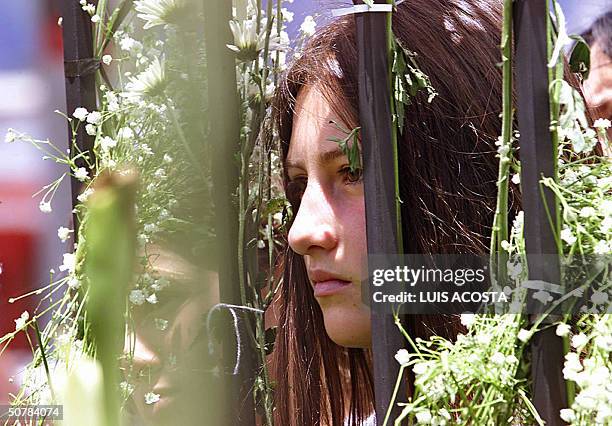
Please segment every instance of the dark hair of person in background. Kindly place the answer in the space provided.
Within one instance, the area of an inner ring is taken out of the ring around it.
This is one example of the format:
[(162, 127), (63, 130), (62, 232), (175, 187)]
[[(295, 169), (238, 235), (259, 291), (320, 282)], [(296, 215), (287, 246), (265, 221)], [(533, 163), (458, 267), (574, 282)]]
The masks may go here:
[[(496, 65), (500, 60), (501, 2), (490, 0), (471, 1), (415, 0), (401, 5), (393, 14), (393, 29), (396, 37), (404, 47), (416, 53), (419, 68), (429, 76), (438, 96), (429, 104), (426, 93), (419, 93), (405, 112), (403, 135), (399, 137), (400, 183), (404, 253), (487, 253), (496, 202), (498, 165), (495, 142), (501, 131), (501, 69)], [(287, 248), (283, 286), (280, 291), (281, 311), (275, 355), (277, 420), (281, 425), (343, 425), (348, 414), (349, 424), (360, 424), (374, 411), (373, 384), (370, 349), (346, 348), (335, 344), (326, 334), (320, 309), (314, 297), (302, 256)], [(279, 129), (283, 158), (287, 157), (291, 137), (294, 109), (298, 91), (307, 86), (316, 86), (341, 120), (352, 128), (358, 124), (357, 50), (353, 15), (332, 22), (313, 37), (299, 58), (290, 67), (278, 90), (275, 102), (276, 121)], [(417, 336), (425, 338), (434, 334), (453, 338), (461, 327), (453, 316), (410, 316), (409, 329)], [(511, 209), (516, 212), (518, 188), (511, 184), (509, 197)], [(295, 217), (300, 205), (299, 195), (287, 192)], [(285, 187), (287, 191), (288, 178), (285, 171)]]
[(596, 42), (600, 43), (603, 52), (612, 60), (612, 9), (596, 19), (587, 32), (583, 34), (583, 37), (588, 44), (591, 45)]

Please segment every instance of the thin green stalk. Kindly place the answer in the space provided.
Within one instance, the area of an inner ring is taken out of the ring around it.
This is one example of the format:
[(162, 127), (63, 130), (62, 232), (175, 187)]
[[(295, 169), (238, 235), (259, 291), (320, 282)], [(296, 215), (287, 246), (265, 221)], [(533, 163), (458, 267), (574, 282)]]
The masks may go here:
[(403, 372), (406, 366), (401, 364), (400, 369), (396, 381), (393, 393), (383, 422), (383, 426), (386, 426), (388, 421), (398, 393), (403, 374)]
[[(401, 212), (401, 202), (399, 184), (399, 162), (397, 129), (397, 125), (392, 120), (391, 129), (391, 142), (393, 150), (394, 183), (395, 197), (396, 225), (396, 235), (398, 252), (400, 255), (403, 251), (403, 238)], [(389, 100), (391, 116), (395, 115), (394, 87), (393, 70), (393, 61), (396, 44), (392, 27), (392, 12), (387, 13), (386, 21), (388, 65), (388, 74), (387, 76), (389, 88)], [(393, 5), (395, 4), (394, 0), (387, 0), (387, 3)]]
[[(492, 273), (497, 272), (497, 278), (503, 280), (506, 276), (506, 263), (502, 258), (503, 249), (501, 243), (508, 240), (508, 181), (510, 166), (509, 158), (504, 155), (500, 155), (500, 161), (497, 185), (498, 192), (491, 239), (490, 256), (491, 269)], [(502, 114), (502, 126), (501, 145), (512, 149), (512, 122), (513, 118), (512, 97), (512, 0), (504, 0), (504, 6), (501, 48), (502, 52), (502, 71), (503, 75), (502, 96), (503, 109)]]
[(38, 322), (34, 319), (33, 324), (39, 345), (41, 355), (45, 370), (51, 394), (54, 401), (57, 401), (57, 396), (54, 389), (52, 382), (50, 371), (46, 355), (45, 349), (45, 345), (41, 336), (41, 334), (38, 326)]

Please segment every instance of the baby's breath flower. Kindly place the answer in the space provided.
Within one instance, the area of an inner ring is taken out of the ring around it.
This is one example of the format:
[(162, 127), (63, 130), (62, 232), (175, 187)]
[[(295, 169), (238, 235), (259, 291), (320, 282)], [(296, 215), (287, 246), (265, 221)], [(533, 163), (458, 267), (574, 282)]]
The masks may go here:
[(87, 134), (91, 136), (95, 136), (97, 132), (97, 129), (95, 125), (91, 124), (86, 124), (85, 129)]
[(588, 339), (586, 335), (582, 333), (579, 334), (575, 335), (574, 335), (571, 340), (571, 345), (575, 348), (580, 348), (584, 346), (588, 341)]
[(567, 244), (572, 245), (577, 241), (577, 237), (573, 234), (571, 229), (567, 227), (565, 227), (561, 232), (560, 236), (562, 240), (564, 240)]
[(76, 255), (73, 253), (64, 253), (63, 256), (63, 261), (62, 265), (59, 266), (59, 270), (62, 271), (67, 271), (70, 273), (74, 273), (76, 266)]
[(424, 374), (427, 370), (427, 364), (424, 362), (420, 362), (422, 363), (418, 363), (413, 366), (413, 371), (417, 376), (420, 375)]
[(596, 211), (593, 207), (587, 206), (581, 209), (579, 213), (580, 217), (587, 218), (591, 217), (596, 215)]
[(603, 118), (599, 118), (593, 123), (593, 127), (600, 129), (606, 129), (610, 128), (611, 125), (611, 121), (608, 119)]
[(102, 60), (103, 63), (108, 66), (109, 65), (110, 65), (113, 59), (111, 55), (107, 54), (105, 55), (103, 55), (101, 60)]
[(568, 324), (564, 323), (560, 323), (556, 328), (556, 334), (561, 337), (566, 336), (568, 335), (571, 329), (571, 328)]
[(87, 170), (83, 167), (78, 167), (74, 172), (74, 177), (78, 180), (82, 182), (86, 181), (89, 177)]
[(111, 138), (112, 137), (104, 136), (100, 141), (100, 146), (103, 151), (108, 151), (112, 148), (113, 148), (117, 145), (117, 141)]
[(152, 392), (149, 392), (144, 395), (145, 403), (148, 405), (154, 404), (158, 402), (160, 399), (160, 395)]
[(158, 301), (157, 297), (155, 293), (153, 293), (147, 297), (146, 300), (148, 303), (153, 304), (157, 304), (158, 302)]
[(471, 313), (462, 313), (460, 316), (461, 325), (462, 323), (466, 328), (470, 328), (475, 322), (476, 318), (475, 314)]
[(609, 243), (605, 240), (601, 240), (597, 242), (598, 243), (594, 246), (593, 250), (595, 254), (599, 254), (600, 255), (605, 254), (609, 254), (612, 250)]
[(511, 179), (512, 183), (519, 185), (520, 183), (520, 174), (517, 173), (513, 175)]
[(90, 195), (94, 192), (92, 188), (88, 188), (82, 192), (78, 197), (77, 195), (77, 200), (82, 203), (86, 202)]
[(86, 121), (91, 124), (98, 125), (102, 120), (102, 115), (100, 112), (96, 111), (92, 111), (87, 115), (87, 119)]
[(415, 414), (416, 419), (418, 424), (430, 424), (432, 420), (432, 416), (430, 411), (426, 409), (418, 411)]
[(87, 109), (82, 107), (77, 107), (73, 113), (73, 115), (74, 117), (81, 121), (85, 121), (87, 118), (89, 113), (88, 113)]
[(69, 288), (74, 289), (72, 290), (77, 289), (79, 288), (81, 284), (79, 279), (73, 276), (69, 278), (68, 283)]
[(17, 134), (12, 128), (9, 128), (5, 136), (5, 143), (10, 143), (14, 142), (17, 138), (18, 135)]
[(66, 242), (66, 241), (69, 237), (71, 232), (73, 232), (73, 231), (65, 227), (60, 227), (57, 232), (58, 236), (58, 237), (62, 242)]
[(257, 243), (257, 247), (260, 249), (264, 249), (265, 247), (265, 241), (261, 240), (258, 240)]
[(410, 356), (408, 351), (405, 349), (399, 349), (395, 355), (394, 357), (400, 365), (407, 365), (410, 360)]
[(95, 9), (97, 8), (94, 6), (96, 5), (84, 3), (86, 4), (81, 3), (82, 5), (82, 10), (83, 10), (89, 14), (92, 15), (96, 14), (95, 13)]
[(316, 23), (314, 19), (311, 15), (307, 15), (304, 20), (300, 26), (300, 30), (303, 34), (307, 36), (313, 36), (316, 30)]
[(591, 297), (591, 301), (596, 305), (602, 304), (607, 302), (608, 298), (608, 293), (596, 290), (594, 290), (592, 295)]
[(119, 46), (123, 51), (130, 52), (137, 52), (141, 50), (142, 49), (142, 45), (141, 43), (126, 35), (119, 40)]
[(127, 127), (122, 127), (117, 133), (117, 138), (121, 140), (129, 140), (133, 138), (134, 137), (134, 133), (131, 128)]
[(130, 292), (129, 297), (130, 302), (136, 305), (142, 305), (145, 301), (146, 300), (145, 295), (143, 291), (139, 289), (135, 289)]
[(26, 324), (26, 323), (29, 319), (29, 315), (28, 311), (24, 311), (21, 315), (20, 318), (18, 318), (14, 320), (15, 324), (15, 330), (18, 331), (24, 328)]
[(495, 364), (500, 365), (505, 363), (506, 359), (506, 357), (500, 352), (495, 352), (491, 357), (490, 361)]
[(50, 213), (52, 210), (51, 204), (50, 202), (42, 201), (39, 204), (39, 210), (44, 213)]
[(518, 339), (523, 342), (527, 342), (531, 337), (532, 333), (530, 330), (522, 329), (518, 332), (517, 337)]
[(91, 17), (91, 22), (94, 23), (99, 23), (101, 19), (99, 15), (95, 14)]
[(137, 16), (145, 21), (144, 29), (148, 29), (157, 26), (161, 25), (177, 23), (180, 17), (185, 11), (185, 0), (139, 0), (135, 2), (135, 8), (138, 13)]
[(568, 409), (561, 409), (560, 412), (560, 416), (562, 420), (568, 423), (570, 423), (574, 421), (576, 417), (575, 413), (572, 409), (566, 408)]

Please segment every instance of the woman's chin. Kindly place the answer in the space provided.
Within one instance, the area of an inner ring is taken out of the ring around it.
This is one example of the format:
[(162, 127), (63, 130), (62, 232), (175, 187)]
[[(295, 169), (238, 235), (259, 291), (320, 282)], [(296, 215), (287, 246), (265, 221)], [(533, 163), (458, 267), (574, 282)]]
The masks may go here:
[(322, 309), (326, 331), (331, 340), (340, 346), (358, 348), (367, 348), (371, 346), (371, 336), (370, 313), (369, 309), (363, 305), (357, 307), (351, 304), (350, 307), (336, 306), (327, 306)]

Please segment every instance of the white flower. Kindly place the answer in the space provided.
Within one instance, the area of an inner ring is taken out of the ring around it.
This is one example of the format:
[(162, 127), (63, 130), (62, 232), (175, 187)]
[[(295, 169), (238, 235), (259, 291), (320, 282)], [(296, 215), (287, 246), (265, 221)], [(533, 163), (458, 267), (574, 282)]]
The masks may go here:
[(117, 133), (118, 140), (119, 139), (124, 140), (129, 140), (133, 138), (134, 137), (134, 133), (131, 128), (127, 127), (122, 127)]
[(82, 182), (83, 182), (89, 178), (89, 176), (87, 171), (84, 167), (80, 167), (74, 171), (74, 177), (78, 180)]
[(606, 241), (602, 240), (600, 240), (594, 247), (594, 253), (597, 254), (608, 254), (612, 251), (610, 246)]
[(575, 348), (580, 348), (584, 346), (587, 343), (588, 339), (586, 335), (582, 333), (579, 334), (575, 335), (574, 335), (571, 340), (571, 345)]
[[(237, 53), (238, 59), (245, 62), (252, 61), (256, 59), (265, 46), (266, 40), (266, 32), (263, 26), (258, 34), (257, 29), (257, 24), (255, 18), (241, 21), (232, 20), (229, 23), (234, 39), (234, 44), (226, 46), (231, 50)], [(269, 51), (285, 51), (287, 47), (278, 35), (272, 34), (269, 38)]]
[(102, 150), (105, 151), (109, 151), (109, 150), (117, 145), (117, 141), (111, 138), (112, 137), (104, 136), (100, 141), (100, 145)]
[(265, 242), (262, 240), (258, 240), (257, 243), (257, 247), (260, 249), (264, 249), (265, 247)]
[(172, 163), (173, 162), (173, 158), (168, 154), (164, 154), (163, 159), (164, 162), (168, 164)]
[(86, 190), (82, 192), (78, 197), (77, 195), (77, 200), (82, 203), (86, 202), (86, 201), (89, 197), (94, 192), (92, 188), (87, 188)]
[(102, 120), (102, 115), (100, 112), (96, 111), (91, 111), (87, 116), (87, 122), (91, 124), (98, 125)]
[(571, 329), (571, 328), (568, 324), (564, 323), (561, 323), (557, 326), (556, 331), (556, 335), (561, 337), (566, 336), (568, 335)]
[(514, 280), (521, 275), (523, 268), (522, 263), (519, 262), (521, 261), (514, 262), (508, 261), (507, 264), (507, 269), (510, 276)]
[(501, 248), (506, 251), (510, 251), (511, 249), (511, 245), (508, 241), (504, 240), (502, 240), (500, 244)]
[(73, 253), (64, 253), (63, 256), (63, 261), (62, 265), (59, 266), (59, 270), (62, 271), (67, 271), (72, 274), (75, 270), (76, 264), (76, 255)]
[(519, 185), (520, 183), (520, 174), (517, 173), (513, 175), (511, 179), (512, 183)]
[(41, 201), (39, 204), (39, 210), (44, 213), (50, 213), (52, 210), (51, 203), (49, 202)]
[(588, 218), (596, 215), (596, 211), (593, 207), (587, 206), (581, 209), (579, 213), (580, 217), (584, 218)]
[(113, 59), (111, 55), (107, 54), (102, 56), (102, 61), (106, 66), (110, 65)]
[(399, 349), (395, 355), (394, 357), (400, 365), (407, 365), (410, 360), (410, 356), (408, 351), (405, 349)]
[(314, 19), (311, 15), (307, 15), (309, 16), (306, 16), (300, 27), (300, 31), (305, 35), (308, 36), (313, 36), (316, 30), (316, 23)]
[(602, 233), (606, 234), (609, 232), (608, 231), (612, 229), (612, 217), (607, 217), (603, 219), (600, 225), (600, 229)]
[(10, 128), (9, 128), (5, 136), (5, 143), (10, 143), (14, 142), (17, 138), (18, 136), (14, 129)]
[(491, 356), (490, 361), (495, 364), (500, 365), (505, 363), (506, 359), (506, 357), (501, 352), (497, 352)]
[(74, 289), (72, 290), (77, 289), (79, 288), (81, 283), (80, 282), (76, 277), (73, 276), (69, 278), (68, 283), (69, 288)]
[(126, 85), (126, 92), (122, 93), (123, 96), (132, 100), (139, 100), (144, 96), (154, 96), (162, 94), (166, 84), (165, 75), (165, 64), (156, 57), (151, 63), (146, 70), (134, 77), (130, 77), (129, 81)]
[(73, 232), (73, 231), (65, 227), (59, 227), (57, 233), (58, 237), (62, 242), (66, 242), (66, 241), (69, 237), (70, 233)]
[(81, 2), (82, 6), (82, 9), (86, 12), (91, 15), (95, 14), (95, 9), (96, 9), (95, 5)]
[(152, 392), (151, 392), (144, 394), (145, 403), (149, 405), (154, 404), (160, 400), (160, 395)]
[(85, 121), (86, 120), (89, 113), (88, 113), (87, 109), (82, 107), (77, 107), (73, 113), (73, 115), (74, 117), (81, 121)]
[(137, 289), (130, 291), (129, 298), (130, 302), (131, 302), (136, 305), (142, 305), (145, 301), (145, 295), (143, 291), (138, 289)]
[(425, 410), (417, 411), (415, 414), (416, 419), (418, 424), (430, 424), (432, 419), (432, 416), (430, 411), (426, 409)]
[(292, 22), (294, 17), (294, 13), (290, 11), (285, 8), (282, 8), (281, 11), (283, 19), (288, 23)]
[(94, 23), (99, 23), (101, 18), (100, 17), (99, 15), (95, 14), (91, 17), (91, 22)]
[(532, 333), (530, 330), (522, 329), (518, 332), (517, 337), (518, 339), (523, 342), (527, 342), (530, 338), (532, 334)]
[(606, 129), (610, 128), (611, 124), (611, 122), (609, 119), (599, 118), (593, 123), (593, 127), (600, 129)]
[(134, 52), (139, 51), (142, 49), (142, 44), (139, 42), (128, 36), (123, 36), (119, 41), (119, 45), (121, 49), (122, 50), (127, 52), (134, 51)]
[(427, 364), (424, 362), (420, 362), (422, 363), (418, 363), (413, 366), (413, 371), (415, 374), (416, 375), (420, 375), (424, 374), (427, 370)]
[(158, 302), (158, 301), (157, 297), (155, 293), (153, 293), (147, 297), (146, 300), (148, 303), (153, 304), (157, 304)]
[(28, 311), (24, 311), (21, 315), (20, 318), (14, 320), (15, 322), (15, 331), (19, 331), (25, 327), (26, 323), (29, 319), (29, 315)]
[(561, 409), (560, 412), (560, 416), (562, 420), (568, 423), (570, 423), (574, 421), (576, 417), (575, 413), (572, 409), (566, 408), (568, 409)]
[(97, 132), (97, 129), (95, 125), (91, 124), (86, 124), (85, 129), (87, 134), (91, 136), (95, 136)]
[(594, 290), (592, 295), (591, 297), (591, 301), (596, 305), (602, 304), (607, 302), (608, 298), (608, 293), (596, 290)]
[(139, 0), (134, 3), (136, 11), (139, 12), (137, 16), (145, 21), (144, 29), (148, 29), (160, 25), (176, 23), (176, 19), (185, 8), (185, 0)]
[(577, 239), (572, 232), (571, 228), (565, 227), (561, 232), (560, 236), (562, 240), (564, 240), (567, 244), (572, 245), (577, 241)]
[(553, 298), (550, 294), (550, 293), (544, 290), (540, 290), (535, 293), (534, 293), (532, 297), (536, 300), (540, 301), (543, 305), (553, 300)]
[(467, 328), (469, 328), (475, 323), (476, 319), (476, 318), (475, 314), (471, 313), (462, 313), (460, 316), (460, 320), (463, 325)]
[(599, 210), (601, 214), (608, 217), (612, 216), (612, 200), (608, 199), (606, 199), (601, 202), (599, 206)]

